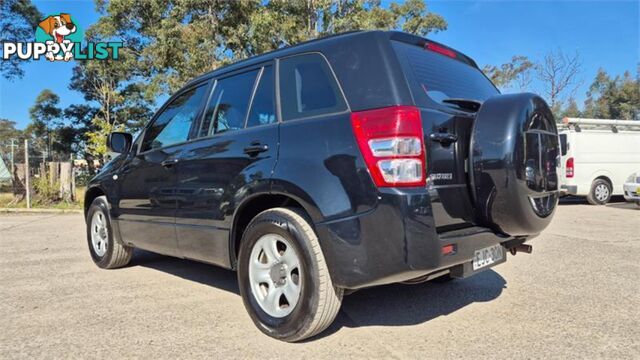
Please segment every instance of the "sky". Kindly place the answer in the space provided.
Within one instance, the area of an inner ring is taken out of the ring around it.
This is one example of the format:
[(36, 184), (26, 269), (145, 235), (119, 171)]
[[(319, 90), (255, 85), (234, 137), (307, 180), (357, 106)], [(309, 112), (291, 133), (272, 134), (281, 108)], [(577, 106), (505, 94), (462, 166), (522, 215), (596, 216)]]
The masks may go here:
[[(586, 96), (586, 92), (598, 69), (602, 68), (612, 75), (622, 75), (626, 70), (635, 75), (640, 59), (640, 0), (614, 1), (428, 1), (427, 5), (430, 10), (443, 16), (448, 23), (448, 30), (427, 36), (462, 52), (474, 59), (481, 66), (488, 64), (497, 65), (507, 62), (515, 55), (524, 55), (534, 60), (542, 58), (546, 52), (560, 49), (568, 55), (578, 51), (582, 60), (582, 70), (579, 76), (581, 86), (576, 89), (575, 97), (580, 107)], [(27, 63), (23, 68), (26, 74), (22, 79), (10, 81), (0, 78), (0, 118), (6, 118), (17, 122), (17, 127), (23, 129), (30, 122), (28, 110), (33, 104), (40, 91), (47, 88), (59, 94), (61, 107), (85, 102), (80, 93), (67, 89), (72, 72), (73, 62), (52, 62), (43, 59)], [(69, 12), (83, 30), (99, 19), (92, 1), (33, 1), (37, 8), (44, 14)], [(539, 84), (534, 83), (533, 87), (539, 90)], [(390, 1), (383, 1), (383, 6), (387, 6)]]

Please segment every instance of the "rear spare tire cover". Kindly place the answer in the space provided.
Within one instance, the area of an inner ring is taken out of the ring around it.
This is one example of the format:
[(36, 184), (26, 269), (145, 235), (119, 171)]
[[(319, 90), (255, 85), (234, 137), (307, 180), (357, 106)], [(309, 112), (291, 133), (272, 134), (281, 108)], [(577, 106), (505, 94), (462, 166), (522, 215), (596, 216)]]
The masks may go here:
[(472, 168), (470, 175), (472, 191), (480, 222), (502, 233), (515, 236), (539, 234), (550, 222), (558, 201), (558, 177), (556, 171), (559, 152), (559, 144), (557, 130), (552, 113), (544, 100), (535, 94), (523, 93), (495, 96), (485, 101), (479, 110), (474, 121), (469, 156)]

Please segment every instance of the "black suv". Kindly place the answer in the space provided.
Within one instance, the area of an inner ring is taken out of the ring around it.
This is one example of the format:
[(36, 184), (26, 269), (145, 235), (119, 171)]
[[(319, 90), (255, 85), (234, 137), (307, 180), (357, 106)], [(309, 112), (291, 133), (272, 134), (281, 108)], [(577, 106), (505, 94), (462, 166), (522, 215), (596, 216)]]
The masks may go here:
[(344, 292), (394, 282), (416, 283), (436, 278), (463, 278), (505, 261), (507, 253), (532, 250), (525, 242), (540, 233), (550, 222), (558, 200), (556, 168), (558, 140), (554, 119), (545, 101), (533, 94), (502, 95), (468, 56), (438, 43), (405, 33), (374, 31), (347, 33), (292, 46), (227, 66), (194, 79), (167, 101), (135, 140), (127, 133), (112, 133), (107, 141), (111, 150), (119, 154), (91, 181), (85, 199), (88, 245), (93, 260), (101, 268), (123, 267), (131, 260), (133, 247), (237, 270), (240, 291), (247, 310), (260, 331), (284, 341), (297, 341), (315, 335), (330, 325), (338, 312)]

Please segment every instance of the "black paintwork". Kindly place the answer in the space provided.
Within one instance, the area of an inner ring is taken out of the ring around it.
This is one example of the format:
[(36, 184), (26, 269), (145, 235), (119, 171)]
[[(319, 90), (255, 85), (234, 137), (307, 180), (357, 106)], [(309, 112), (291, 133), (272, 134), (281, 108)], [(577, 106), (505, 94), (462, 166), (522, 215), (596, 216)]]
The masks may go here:
[[(140, 154), (141, 135), (126, 153), (113, 160), (90, 182), (85, 201), (85, 209), (96, 195), (105, 194), (110, 204), (116, 238), (124, 243), (165, 254), (207, 262), (230, 268), (235, 268), (237, 238), (243, 214), (256, 199), (275, 197), (289, 199), (288, 205), (299, 205), (306, 211), (318, 235), (334, 284), (348, 289), (406, 280), (449, 267), (456, 277), (472, 274), (469, 264), (475, 250), (499, 243), (525, 240), (507, 235), (509, 229), (493, 218), (494, 224), (479, 210), (492, 192), (484, 188), (485, 181), (491, 181), (495, 189), (504, 184), (497, 174), (522, 170), (522, 161), (515, 165), (507, 159), (488, 154), (476, 134), (472, 160), (470, 147), (475, 114), (467, 109), (436, 103), (425, 97), (409, 73), (405, 60), (395, 53), (391, 39), (424, 47), (425, 39), (403, 33), (375, 31), (350, 33), (309, 42), (252, 58), (206, 74), (190, 82), (182, 91), (201, 84), (211, 85), (216, 78), (271, 63), (277, 71), (278, 59), (302, 53), (315, 52), (324, 56), (335, 75), (349, 109), (344, 112), (282, 122), (278, 113), (278, 123), (196, 139), (194, 129), (188, 142)], [(409, 105), (420, 107), (427, 151), (427, 173), (432, 177), (426, 188), (375, 188), (354, 137), (350, 120), (351, 112), (393, 105)], [(527, 192), (551, 193), (550, 174), (543, 171), (528, 183)], [(475, 131), (495, 131), (487, 140), (502, 136), (498, 122), (492, 130), (487, 119)], [(549, 221), (544, 220), (515, 235), (537, 235)], [(454, 254), (442, 256), (441, 247), (453, 243), (456, 249)], [(508, 204), (501, 203), (500, 218), (509, 220)], [(470, 58), (458, 53), (458, 60), (477, 68)], [(523, 125), (522, 117), (513, 116), (508, 124)], [(499, 190), (499, 195), (520, 197), (518, 191), (507, 194)], [(486, 116), (503, 117), (499, 109)], [(541, 158), (532, 158), (540, 171)], [(519, 149), (515, 143), (501, 150)], [(537, 105), (539, 98), (528, 98)], [(522, 175), (513, 175), (521, 183)], [(471, 159), (475, 176), (470, 172)]]
[[(534, 94), (525, 93), (505, 95), (486, 100), (476, 117), (471, 142), (471, 161), (473, 168), (471, 182), (481, 220), (485, 224), (501, 232), (513, 235), (526, 235), (538, 232), (549, 224), (558, 201), (558, 178), (556, 172), (556, 166), (560, 151), (556, 126), (551, 111), (543, 99)], [(503, 141), (495, 141), (496, 137)]]

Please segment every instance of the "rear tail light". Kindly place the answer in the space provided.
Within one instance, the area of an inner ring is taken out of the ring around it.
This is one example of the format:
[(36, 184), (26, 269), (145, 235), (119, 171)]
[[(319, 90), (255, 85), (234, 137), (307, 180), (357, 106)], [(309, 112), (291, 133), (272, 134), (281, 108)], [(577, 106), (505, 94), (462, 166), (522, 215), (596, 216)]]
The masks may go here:
[(426, 182), (425, 170), (426, 166), (423, 129), (419, 111), (416, 107), (404, 106), (391, 107), (352, 113), (351, 120), (357, 142), (375, 184), (379, 187), (400, 187), (425, 186)]
[(442, 251), (441, 249), (442, 255), (450, 255), (455, 253), (456, 249), (455, 245), (453, 244), (448, 245), (442, 246)]
[(573, 178), (574, 174), (574, 159), (575, 158), (571, 157), (566, 160), (566, 178)]

